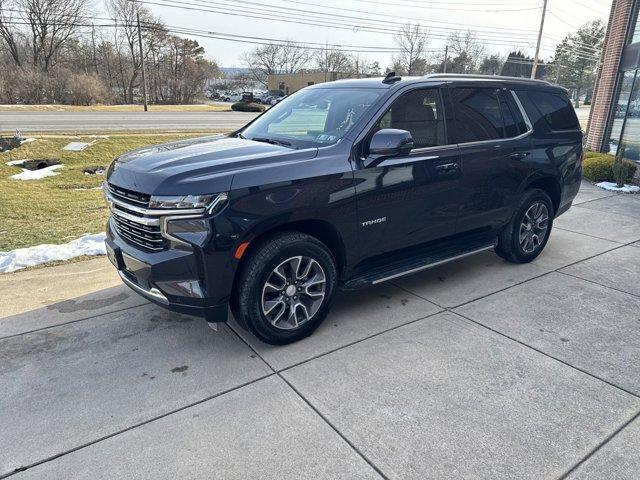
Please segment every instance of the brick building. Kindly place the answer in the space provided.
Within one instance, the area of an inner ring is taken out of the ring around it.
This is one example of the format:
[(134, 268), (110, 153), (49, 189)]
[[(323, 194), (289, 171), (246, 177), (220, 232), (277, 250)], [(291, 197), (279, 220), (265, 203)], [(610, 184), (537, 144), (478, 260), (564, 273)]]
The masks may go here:
[(613, 0), (602, 56), (600, 70), (594, 91), (588, 129), (587, 148), (619, 155), (640, 163), (640, 19), (638, 15), (640, 0)]

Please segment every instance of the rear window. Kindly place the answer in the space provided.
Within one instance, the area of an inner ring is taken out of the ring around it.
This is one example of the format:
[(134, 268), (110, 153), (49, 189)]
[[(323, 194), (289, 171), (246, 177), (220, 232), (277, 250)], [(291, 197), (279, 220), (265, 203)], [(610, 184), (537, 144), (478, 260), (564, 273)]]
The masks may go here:
[(520, 99), (525, 99), (524, 106), (534, 125), (543, 119), (549, 129), (554, 131), (571, 130), (580, 130), (580, 125), (574, 110), (567, 96), (557, 93), (531, 90), (517, 92)]
[(464, 143), (500, 139), (505, 137), (504, 125), (498, 97), (497, 89), (485, 88), (464, 88), (458, 87), (451, 89), (450, 96), (454, 113), (451, 125), (457, 143)]

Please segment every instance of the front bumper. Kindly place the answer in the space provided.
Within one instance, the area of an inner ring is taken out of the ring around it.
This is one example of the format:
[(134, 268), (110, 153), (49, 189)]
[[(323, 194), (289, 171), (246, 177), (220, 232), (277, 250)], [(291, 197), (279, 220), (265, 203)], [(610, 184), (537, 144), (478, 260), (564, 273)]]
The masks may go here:
[(176, 249), (171, 248), (156, 252), (147, 252), (133, 246), (122, 238), (114, 227), (110, 218), (107, 224), (107, 233), (106, 244), (108, 257), (117, 270), (119, 275), (125, 284), (150, 301), (170, 310), (179, 313), (203, 317), (209, 322), (225, 322), (228, 318), (228, 297), (226, 285), (208, 285), (202, 253), (187, 247)]

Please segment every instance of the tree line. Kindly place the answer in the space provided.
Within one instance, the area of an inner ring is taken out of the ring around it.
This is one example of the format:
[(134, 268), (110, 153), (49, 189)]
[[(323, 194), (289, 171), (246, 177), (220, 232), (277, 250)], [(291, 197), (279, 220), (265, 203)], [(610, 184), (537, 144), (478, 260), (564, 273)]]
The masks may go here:
[[(142, 3), (129, 0), (104, 0), (108, 18), (96, 18), (90, 0), (0, 0), (0, 103), (60, 103), (85, 105), (95, 103), (135, 103), (141, 96), (143, 59), (145, 63), (149, 102), (154, 103), (192, 103), (212, 93), (212, 79), (221, 77), (219, 66), (204, 56), (205, 50), (197, 41), (176, 35)], [(358, 54), (351, 54), (328, 44), (315, 46), (293, 41), (263, 43), (245, 52), (241, 59), (247, 68), (245, 73), (236, 76), (223, 88), (250, 89), (257, 83), (267, 87), (268, 75), (278, 73), (297, 73), (303, 71), (337, 73), (342, 77), (378, 76), (394, 70), (398, 75), (421, 75), (440, 72), (503, 75), (529, 77), (533, 59), (518, 50), (504, 56), (491, 53), (478, 34), (470, 30), (453, 32), (446, 41), (447, 48), (430, 49), (431, 39), (428, 29), (416, 23), (404, 25), (394, 38), (395, 52), (389, 65), (382, 67), (379, 62)], [(539, 65), (537, 76), (568, 87), (576, 98), (584, 94), (589, 97), (593, 85), (605, 30), (603, 22), (594, 20), (567, 36), (557, 46), (554, 56)], [(142, 56), (139, 49), (138, 18), (141, 26)]]
[[(389, 66), (382, 70), (378, 62), (364, 59), (358, 55), (352, 55), (329, 46), (310, 49), (293, 42), (271, 43), (253, 48), (242, 57), (249, 72), (244, 81), (253, 80), (262, 83), (266, 88), (268, 75), (278, 73), (291, 74), (305, 71), (330, 73), (335, 72), (347, 77), (377, 76), (393, 71), (398, 75), (419, 76), (431, 73), (443, 73), (478, 74), (512, 76), (529, 78), (532, 70), (533, 58), (517, 49), (504, 56), (489, 52), (477, 33), (470, 30), (453, 32), (446, 41), (447, 49), (439, 48), (436, 54), (429, 47), (431, 38), (428, 31), (419, 24), (405, 24), (395, 37), (396, 51)], [(564, 86), (577, 98), (586, 93), (588, 99), (592, 91), (598, 64), (598, 58), (605, 33), (605, 24), (600, 20), (586, 23), (575, 32), (567, 35), (557, 47), (553, 57), (539, 63), (536, 76)]]
[[(204, 48), (195, 41), (173, 34), (143, 4), (126, 0), (106, 0), (106, 9), (110, 18), (94, 21), (90, 0), (0, 0), (0, 103), (59, 103), (85, 105), (96, 103), (134, 103), (140, 95), (142, 59), (146, 63), (148, 94), (151, 103), (192, 103), (202, 96), (208, 80), (220, 74), (216, 63), (204, 58)], [(138, 18), (141, 24), (142, 56), (139, 49)]]

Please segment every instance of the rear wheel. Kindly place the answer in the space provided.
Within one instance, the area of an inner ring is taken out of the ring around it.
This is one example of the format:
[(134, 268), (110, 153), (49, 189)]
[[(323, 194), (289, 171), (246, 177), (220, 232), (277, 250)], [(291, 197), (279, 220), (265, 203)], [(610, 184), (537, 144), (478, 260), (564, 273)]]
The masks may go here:
[(271, 344), (287, 344), (308, 336), (320, 325), (328, 313), (333, 297), (337, 280), (337, 271), (334, 258), (325, 245), (315, 238), (302, 233), (292, 232), (285, 232), (262, 242), (250, 255), (240, 274), (237, 293), (233, 310), (239, 323), (261, 340)]
[(533, 189), (526, 192), (518, 206), (511, 221), (500, 235), (496, 251), (500, 256), (513, 263), (524, 263), (532, 261), (542, 252), (548, 240), (552, 227), (554, 212), (552, 201), (546, 193), (539, 189)]

